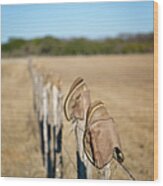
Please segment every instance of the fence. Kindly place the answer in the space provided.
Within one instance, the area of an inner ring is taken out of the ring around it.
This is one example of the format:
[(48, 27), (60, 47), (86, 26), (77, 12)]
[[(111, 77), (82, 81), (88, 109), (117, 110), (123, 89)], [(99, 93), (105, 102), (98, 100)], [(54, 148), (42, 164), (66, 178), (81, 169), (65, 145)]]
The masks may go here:
[[(113, 120), (108, 113), (103, 103), (99, 102), (91, 104), (90, 92), (86, 84), (82, 78), (78, 78), (74, 81), (64, 102), (64, 107), (63, 104), (63, 95), (62, 95), (60, 79), (54, 78), (52, 73), (45, 74), (40, 71), (38, 67), (34, 66), (29, 59), (29, 73), (30, 71), (33, 87), (33, 104), (36, 114), (40, 130), (41, 147), (43, 158), (44, 167), (45, 167), (48, 178), (63, 178), (63, 161), (62, 148), (65, 147), (62, 139), (63, 119), (63, 110), (68, 121), (70, 121), (73, 127), (76, 141), (76, 164), (77, 178), (82, 179), (89, 179), (93, 178), (93, 165), (99, 173), (101, 179), (110, 179), (111, 171), (112, 173), (110, 160), (115, 159), (127, 173), (131, 179), (135, 179), (125, 166), (122, 165), (123, 159), (123, 155), (120, 149), (120, 144)], [(101, 138), (99, 138), (99, 133), (103, 134)], [(72, 161), (68, 153), (71, 163)]]
[(41, 142), (41, 147), (43, 158), (43, 162), (47, 173), (47, 177), (53, 178), (51, 177), (62, 178), (63, 176), (63, 172), (62, 149), (62, 129), (63, 125), (62, 116), (62, 95), (60, 87), (59, 80), (58, 81), (54, 81), (52, 76), (50, 75), (42, 74), (33, 66), (31, 61), (29, 61), (29, 71), (31, 75), (33, 87), (33, 95), (34, 109), (36, 113), (37, 118), (40, 130)]

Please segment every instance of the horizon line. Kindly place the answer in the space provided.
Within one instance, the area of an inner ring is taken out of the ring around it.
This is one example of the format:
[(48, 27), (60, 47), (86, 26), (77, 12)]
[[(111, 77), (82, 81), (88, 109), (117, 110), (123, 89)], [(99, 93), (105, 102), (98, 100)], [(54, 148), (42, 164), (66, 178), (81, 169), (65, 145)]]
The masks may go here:
[(145, 35), (154, 34), (153, 30), (148, 32), (142, 32), (132, 33), (130, 32), (120, 33), (115, 36), (112, 36), (110, 35), (102, 37), (94, 38), (84, 36), (64, 37), (60, 37), (49, 34), (42, 36), (28, 38), (20, 37), (16, 37), (14, 36), (7, 39), (9, 40), (5, 41), (0, 40), (2, 41), (1, 42), (2, 46), (4, 44), (8, 44), (12, 38), (13, 39), (18, 40), (18, 39), (26, 41), (28, 41), (36, 39), (41, 39), (45, 38), (50, 37), (54, 39), (62, 40), (66, 40), (81, 39), (86, 39), (92, 41), (100, 41), (104, 40), (109, 39), (124, 38), (124, 36), (135, 37), (133, 36), (141, 35)]

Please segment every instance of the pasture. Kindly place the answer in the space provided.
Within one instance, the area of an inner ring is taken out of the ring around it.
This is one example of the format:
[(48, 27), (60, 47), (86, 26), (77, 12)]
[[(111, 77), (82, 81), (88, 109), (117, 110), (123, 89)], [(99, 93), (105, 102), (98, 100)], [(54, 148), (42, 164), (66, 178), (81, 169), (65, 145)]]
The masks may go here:
[[(53, 57), (33, 57), (32, 62), (43, 72), (52, 72), (56, 75), (60, 76), (62, 80), (62, 88), (63, 96), (66, 94), (73, 80), (79, 76), (83, 77), (87, 83), (90, 90), (92, 100), (100, 100), (104, 102), (111, 115), (114, 119), (121, 139), (122, 147), (125, 157), (125, 163), (138, 180), (153, 180), (153, 88), (153, 54), (144, 54), (136, 55), (119, 55), (75, 56)], [(45, 171), (43, 166), (40, 145), (40, 139), (39, 129), (33, 107), (32, 83), (28, 68), (27, 58), (7, 58), (2, 60), (2, 139), (2, 176), (33, 177), (45, 177)], [(64, 178), (76, 178), (76, 166), (75, 141), (74, 134), (71, 130), (72, 126), (64, 117), (63, 124), (63, 172)], [(119, 165), (113, 162), (113, 169), (111, 179), (129, 179)], [(95, 170), (94, 178), (98, 178), (97, 170)]]

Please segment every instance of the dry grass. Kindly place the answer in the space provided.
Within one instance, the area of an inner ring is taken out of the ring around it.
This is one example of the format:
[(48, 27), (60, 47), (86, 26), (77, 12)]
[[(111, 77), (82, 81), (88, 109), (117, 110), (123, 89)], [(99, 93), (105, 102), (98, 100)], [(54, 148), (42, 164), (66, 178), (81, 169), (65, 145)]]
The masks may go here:
[[(120, 134), (123, 149), (125, 156), (125, 163), (134, 174), (138, 180), (153, 180), (153, 55), (147, 55), (137, 55), (97, 56), (59, 57), (34, 57), (33, 61), (41, 70), (47, 72), (52, 71), (56, 74), (60, 75), (62, 79), (62, 88), (64, 96), (73, 80), (78, 76), (84, 77), (91, 91), (92, 100), (103, 100), (109, 111), (116, 121), (118, 130)], [(39, 146), (39, 132), (36, 120), (33, 112), (32, 103), (32, 86), (27, 67), (27, 59), (3, 59), (2, 62), (2, 176), (14, 176), (37, 177), (45, 176), (45, 172), (42, 163), (41, 154)], [(64, 119), (63, 140), (64, 146), (63, 150), (64, 170), (64, 178), (76, 178), (75, 168), (68, 157), (65, 147), (75, 164), (75, 142), (73, 133), (69, 134), (72, 125)], [(112, 179), (129, 179), (118, 165), (112, 175)], [(114, 162), (114, 167), (116, 166)]]

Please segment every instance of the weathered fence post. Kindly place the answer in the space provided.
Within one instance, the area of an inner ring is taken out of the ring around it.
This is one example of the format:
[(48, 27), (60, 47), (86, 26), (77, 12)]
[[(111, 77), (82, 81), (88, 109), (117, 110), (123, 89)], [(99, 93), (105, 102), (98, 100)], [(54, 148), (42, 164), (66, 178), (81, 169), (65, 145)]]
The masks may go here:
[[(43, 86), (44, 78), (43, 80), (44, 77), (42, 75), (38, 75), (38, 79), (37, 92), (37, 97), (38, 95), (37, 102), (38, 105), (37, 108), (38, 106), (37, 111), (37, 115), (39, 123), (42, 121), (43, 117), (43, 88), (44, 84)], [(48, 95), (48, 91), (47, 89), (47, 93)]]
[(47, 126), (48, 122), (47, 124), (48, 120), (48, 85), (46, 84), (44, 84), (43, 90), (42, 95), (43, 93), (43, 133), (44, 149), (44, 164), (47, 171), (48, 171), (48, 130)]
[(55, 85), (53, 85), (52, 90), (52, 94), (53, 112), (53, 122), (54, 142), (54, 156), (55, 162), (54, 160), (55, 172), (55, 177), (58, 178), (62, 178), (63, 176), (63, 168), (62, 151), (62, 129), (63, 125), (62, 116), (62, 94), (58, 87)]
[(90, 162), (88, 160), (84, 152), (83, 145), (83, 137), (85, 128), (86, 120), (86, 113), (90, 103), (90, 95), (89, 90), (86, 90), (81, 93), (82, 95), (83, 100), (84, 116), (83, 120), (81, 120), (77, 118), (75, 120), (75, 133), (77, 145), (77, 162), (78, 178), (81, 179), (88, 179), (92, 178), (92, 166)]
[(38, 106), (37, 103), (37, 98), (38, 100), (37, 96), (38, 92), (37, 93), (38, 79), (38, 75), (36, 70), (32, 64), (32, 62), (31, 57), (28, 62), (29, 71), (31, 76), (33, 89), (33, 102), (34, 110), (36, 111)]
[(79, 77), (73, 82), (73, 83), (70, 88), (64, 103), (64, 110), (65, 116), (67, 120), (72, 122), (72, 126), (74, 127), (75, 136), (76, 140), (76, 147), (77, 167), (77, 178), (82, 179), (92, 178), (92, 166), (88, 160), (85, 153), (84, 152), (83, 140), (86, 122), (86, 116), (88, 108), (90, 104), (90, 93), (85, 82), (84, 82), (83, 78)]
[(55, 167), (56, 169), (55, 164), (55, 139), (56, 141), (55, 132), (55, 128), (53, 120), (53, 95), (52, 86), (53, 86), (51, 83), (51, 88), (49, 90), (49, 108), (48, 106), (49, 110), (48, 117), (49, 131), (50, 129), (49, 134), (49, 156), (51, 163), (50, 171), (51, 173), (51, 177), (55, 177)]

